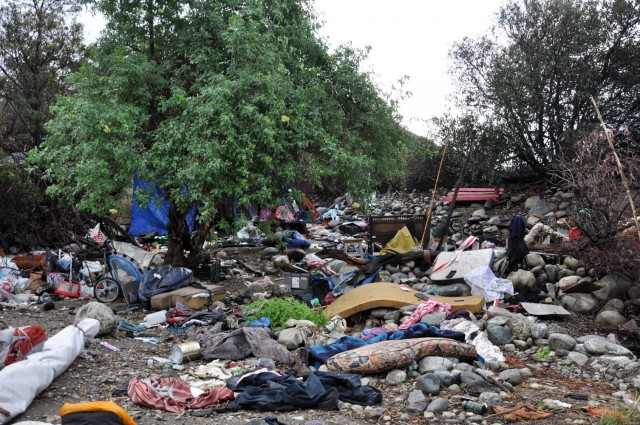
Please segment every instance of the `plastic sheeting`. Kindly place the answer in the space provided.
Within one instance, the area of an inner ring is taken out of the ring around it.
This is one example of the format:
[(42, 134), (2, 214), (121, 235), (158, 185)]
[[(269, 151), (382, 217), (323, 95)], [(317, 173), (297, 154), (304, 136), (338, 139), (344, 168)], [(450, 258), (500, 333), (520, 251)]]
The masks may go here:
[(99, 330), (100, 324), (96, 319), (85, 319), (77, 325), (68, 326), (45, 342), (42, 351), (29, 355), (25, 360), (5, 367), (0, 373), (0, 407), (11, 413), (8, 417), (0, 415), (0, 424), (7, 423), (14, 417), (24, 412), (36, 396), (50, 385), (52, 381), (67, 369), (84, 348), (84, 338), (93, 338)]
[(162, 265), (163, 259), (156, 253), (147, 251), (132, 244), (124, 242), (112, 241), (111, 244), (116, 252), (126, 257), (131, 258), (140, 270), (144, 271), (151, 267), (156, 267)]
[[(155, 232), (161, 235), (168, 235), (167, 228), (169, 207), (169, 203), (166, 199), (164, 190), (157, 185), (140, 179), (135, 174), (133, 182), (132, 218), (129, 230), (129, 234), (134, 236), (141, 235), (151, 232)], [(189, 231), (192, 232), (196, 229), (195, 217), (197, 208), (194, 206), (189, 211), (186, 218)], [(142, 207), (138, 198), (138, 193), (139, 189), (152, 194), (147, 205)]]
[(140, 283), (138, 295), (139, 299), (145, 304), (149, 304), (152, 297), (159, 294), (172, 291), (187, 286), (192, 282), (193, 276), (193, 272), (189, 269), (181, 267), (175, 268), (167, 265), (147, 271), (142, 276)]
[(391, 253), (403, 254), (413, 250), (414, 249), (420, 247), (420, 243), (410, 232), (407, 226), (405, 226), (397, 232), (393, 239), (388, 242), (380, 252), (381, 257), (386, 254)]
[(472, 270), (464, 276), (464, 279), (467, 284), (471, 286), (471, 294), (476, 295), (483, 296), (487, 302), (492, 302), (495, 300), (503, 299), (505, 294), (512, 295), (514, 294), (513, 284), (510, 280), (496, 277), (490, 267), (482, 266)]
[(466, 337), (466, 342), (470, 343), (475, 346), (478, 354), (483, 357), (484, 360), (503, 362), (505, 359), (499, 347), (495, 346), (488, 338), (487, 334), (481, 331), (477, 324), (465, 319), (455, 319), (453, 320), (448, 320), (441, 323), (440, 328), (464, 333)]

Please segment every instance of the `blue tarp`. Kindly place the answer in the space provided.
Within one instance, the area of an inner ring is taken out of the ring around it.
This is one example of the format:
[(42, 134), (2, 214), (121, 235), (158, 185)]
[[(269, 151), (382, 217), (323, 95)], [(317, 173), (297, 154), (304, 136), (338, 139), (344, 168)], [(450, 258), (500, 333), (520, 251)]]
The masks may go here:
[[(133, 188), (132, 211), (132, 218), (129, 230), (129, 234), (135, 236), (142, 235), (151, 232), (155, 232), (161, 235), (167, 235), (167, 227), (169, 206), (169, 202), (166, 200), (164, 191), (159, 186), (140, 179), (134, 174)], [(193, 206), (187, 215), (187, 223), (190, 232), (194, 232), (196, 228), (195, 217), (197, 207)], [(137, 196), (138, 190), (148, 191), (153, 193), (147, 206), (143, 207), (140, 203)]]

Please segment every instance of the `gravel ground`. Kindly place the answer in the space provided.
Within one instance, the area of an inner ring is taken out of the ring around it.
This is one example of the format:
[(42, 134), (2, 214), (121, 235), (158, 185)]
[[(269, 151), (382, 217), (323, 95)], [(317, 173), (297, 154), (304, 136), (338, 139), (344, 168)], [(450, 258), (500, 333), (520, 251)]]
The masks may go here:
[[(360, 408), (347, 405), (336, 411), (325, 411), (309, 410), (284, 413), (242, 411), (237, 413), (196, 417), (189, 413), (177, 414), (143, 408), (135, 405), (126, 397), (112, 397), (111, 392), (132, 377), (166, 372), (158, 363), (149, 368), (148, 359), (153, 356), (168, 357), (173, 344), (181, 340), (160, 328), (151, 328), (144, 335), (153, 336), (161, 340), (160, 344), (155, 345), (136, 340), (117, 334), (88, 342), (86, 349), (61, 376), (36, 398), (30, 408), (16, 420), (35, 420), (59, 423), (58, 410), (64, 402), (78, 402), (100, 400), (113, 400), (126, 409), (138, 424), (144, 425), (162, 422), (177, 424), (225, 423), (229, 425), (244, 424), (254, 419), (272, 416), (287, 424), (344, 424), (383, 423), (387, 424), (406, 423), (426, 423), (422, 413), (406, 413), (405, 408), (407, 396), (414, 387), (415, 378), (398, 385), (388, 385), (384, 379), (385, 374), (370, 377), (372, 385), (381, 389), (384, 395), (384, 401), (382, 406), (385, 410), (380, 417), (367, 420)], [(572, 404), (571, 408), (556, 411), (551, 418), (534, 422), (541, 424), (570, 423), (592, 423), (596, 419), (581, 410), (589, 402), (575, 400), (567, 396), (572, 393), (588, 394), (590, 402), (615, 407), (620, 403), (610, 395), (619, 390), (604, 382), (597, 382), (585, 379), (568, 379), (560, 373), (560, 368), (554, 361), (540, 362), (518, 353), (507, 360), (515, 367), (540, 367), (511, 396), (503, 399), (503, 406), (513, 406), (522, 402), (539, 404), (546, 398), (555, 399)], [(84, 301), (58, 301), (54, 310), (41, 312), (39, 306), (22, 309), (4, 309), (0, 315), (0, 320), (13, 326), (39, 325), (45, 327), (47, 334), (51, 336), (73, 322), (75, 312)], [(469, 422), (478, 420), (482, 423), (503, 423), (500, 417), (478, 418), (467, 412), (464, 421), (459, 417), (466, 414), (461, 410), (461, 400), (445, 392), (441, 395), (450, 400), (449, 411), (457, 413), (453, 423)], [(567, 326), (573, 332), (593, 333), (594, 328), (587, 317)], [(141, 311), (119, 316), (132, 323), (141, 322), (146, 313)], [(109, 351), (98, 344), (102, 341), (106, 341), (119, 348), (118, 352)], [(123, 305), (111, 305), (115, 311), (122, 310)], [(194, 361), (188, 366), (202, 364), (204, 361)], [(441, 422), (438, 415), (436, 422)], [(601, 332), (607, 329), (596, 329)]]

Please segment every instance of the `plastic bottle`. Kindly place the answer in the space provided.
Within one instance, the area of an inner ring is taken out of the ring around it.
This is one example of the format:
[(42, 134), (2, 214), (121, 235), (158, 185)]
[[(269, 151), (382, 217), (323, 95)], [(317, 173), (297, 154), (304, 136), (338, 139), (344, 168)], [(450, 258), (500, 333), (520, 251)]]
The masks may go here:
[(145, 316), (144, 324), (146, 327), (150, 327), (159, 324), (165, 323), (167, 320), (167, 315), (166, 317), (167, 312), (166, 310), (162, 310)]
[(466, 400), (468, 401), (463, 401), (462, 406), (463, 409), (466, 410), (471, 411), (475, 413), (482, 414), (486, 413), (489, 407), (485, 404)]

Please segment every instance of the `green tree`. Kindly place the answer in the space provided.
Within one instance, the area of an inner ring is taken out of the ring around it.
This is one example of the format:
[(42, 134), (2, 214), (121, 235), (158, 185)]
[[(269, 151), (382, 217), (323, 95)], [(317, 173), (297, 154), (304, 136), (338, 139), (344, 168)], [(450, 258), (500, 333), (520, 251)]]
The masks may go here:
[(26, 152), (33, 147), (39, 145), (44, 135), (44, 125), (50, 116), (49, 109), (53, 103), (56, 95), (64, 92), (67, 88), (63, 81), (65, 75), (76, 69), (83, 55), (82, 28), (74, 19), (79, 8), (76, 2), (72, 0), (7, 0), (0, 8), (0, 148), (8, 153)]
[[(76, 93), (58, 99), (48, 130), (51, 134), (32, 158), (45, 168), (51, 193), (78, 205), (80, 209), (100, 213), (116, 205), (136, 170), (142, 177), (159, 183), (169, 198), (169, 251), (165, 260), (175, 265), (184, 263), (183, 248), (198, 251), (221, 202), (232, 196), (242, 204), (253, 202), (271, 203), (287, 186), (300, 183), (318, 186), (334, 183), (351, 190), (367, 183), (362, 175), (387, 175), (398, 169), (395, 154), (409, 136), (399, 125), (395, 108), (381, 98), (369, 76), (357, 70), (365, 55), (346, 46), (329, 55), (326, 45), (314, 35), (317, 24), (307, 1), (283, 0), (168, 1), (164, 0), (88, 1), (109, 20), (105, 32), (93, 48), (91, 62), (68, 78)], [(199, 208), (200, 232), (185, 246), (186, 212), (195, 202)]]
[(454, 46), (450, 53), (453, 60), (452, 72), (459, 82), (459, 104), (489, 121), (500, 134), (502, 149), (515, 155), (511, 161), (504, 163), (512, 166), (525, 166), (540, 173), (564, 154), (572, 152), (574, 140), (578, 139), (595, 115), (588, 96), (596, 96), (602, 104), (610, 122), (630, 124), (638, 119), (640, 84), (640, 49), (638, 44), (640, 33), (640, 3), (629, 0), (511, 0), (497, 13), (495, 25), (490, 33), (476, 39), (466, 38)]

